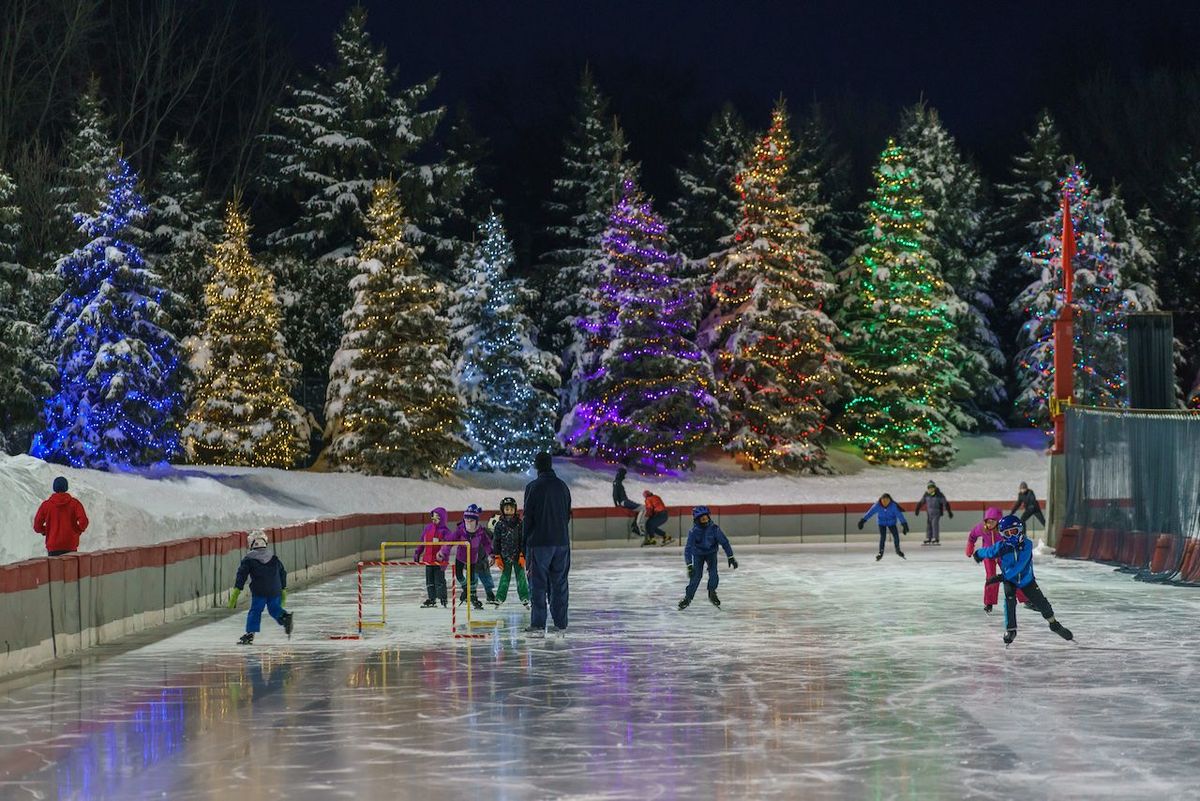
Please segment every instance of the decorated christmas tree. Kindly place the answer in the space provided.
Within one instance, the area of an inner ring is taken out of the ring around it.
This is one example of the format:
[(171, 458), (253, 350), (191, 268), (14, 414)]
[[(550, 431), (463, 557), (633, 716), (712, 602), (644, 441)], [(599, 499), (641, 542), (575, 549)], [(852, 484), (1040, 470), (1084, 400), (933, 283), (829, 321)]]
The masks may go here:
[(111, 190), (97, 214), (77, 217), (82, 234), (91, 241), (57, 263), (64, 290), (43, 322), (57, 371), (55, 391), (43, 407), (44, 429), (35, 438), (30, 451), (34, 456), (79, 467), (105, 468), (118, 465), (144, 465), (172, 457), (178, 451), (177, 414), (182, 400), (177, 390), (178, 344), (170, 332), (173, 324), (164, 308), (170, 293), (159, 284), (159, 277), (146, 268), (140, 250), (122, 239), (123, 232), (146, 215), (146, 208), (136, 189), (137, 176), (126, 161), (120, 159), (108, 179)]
[(604, 235), (605, 270), (599, 289), (601, 315), (587, 323), (596, 363), (583, 384), (580, 400), (563, 420), (561, 437), (566, 447), (651, 472), (690, 468), (695, 454), (712, 441), (720, 426), (720, 408), (713, 395), (714, 382), (706, 354), (695, 344), (694, 299), (692, 291), (682, 288), (677, 278), (682, 259), (668, 251), (667, 228), (630, 179), (625, 181), (621, 198), (610, 212), (610, 223)]
[(718, 380), (719, 397), (729, 416), (722, 444), (748, 468), (828, 472), (823, 441), (831, 405), (839, 399), (844, 385), (841, 357), (832, 341), (837, 329), (823, 308), (834, 289), (829, 276), (829, 263), (816, 244), (810, 207), (797, 206), (799, 194), (791, 168), (794, 156), (787, 112), (780, 102), (773, 114), (770, 129), (755, 146), (744, 171), (737, 176), (736, 184), (742, 200), (741, 220), (728, 250), (716, 256), (712, 292), (715, 308), (705, 321), (700, 341), (709, 349)]
[(111, 134), (112, 122), (105, 112), (98, 79), (93, 77), (79, 98), (72, 116), (68, 133), (58, 160), (61, 166), (55, 183), (50, 192), (55, 206), (59, 236), (60, 253), (76, 244), (78, 230), (75, 221), (78, 215), (92, 213), (103, 201), (108, 190), (107, 180), (119, 153)]
[(864, 240), (844, 273), (840, 315), (842, 347), (855, 394), (845, 406), (841, 426), (869, 461), (917, 468), (946, 466), (953, 459), (958, 428), (974, 422), (960, 410), (960, 400), (970, 389), (958, 371), (970, 356), (961, 342), (955, 320), (965, 313), (964, 305), (940, 277), (938, 266), (929, 253), (927, 209), (906, 151), (890, 140), (876, 169), (872, 200), (865, 207)]
[(349, 285), (355, 300), (343, 317), (344, 334), (332, 364), (326, 406), (328, 459), (335, 469), (379, 475), (425, 477), (447, 472), (468, 449), (461, 435), (463, 407), (453, 391), (452, 365), (448, 356), (448, 327), (442, 315), (446, 303), (445, 290), (422, 271), (415, 248), (406, 241), (408, 221), (403, 215), (395, 184), (386, 181), (376, 184), (368, 214), (368, 234), (352, 259), (353, 277)]
[[(1200, 159), (1193, 153), (1178, 159), (1175, 173), (1164, 189), (1154, 212), (1158, 219), (1156, 239), (1161, 256), (1157, 271), (1159, 292), (1163, 298), (1172, 299), (1171, 307), (1176, 310), (1200, 309)], [(1177, 316), (1175, 331), (1181, 343), (1183, 358), (1179, 368), (1189, 406), (1200, 409), (1200, 324), (1188, 324)]]
[(196, 463), (291, 468), (303, 460), (309, 452), (310, 425), (308, 416), (288, 394), (298, 367), (287, 355), (281, 328), (281, 313), (272, 275), (256, 263), (249, 250), (249, 225), (235, 202), (226, 209), (223, 238), (215, 247), (208, 270), (211, 275), (204, 295), (205, 315), (192, 365), (198, 381), (184, 434), (189, 457)]
[(493, 213), (479, 226), (479, 239), (468, 255), (465, 284), (456, 292), (461, 317), (458, 328), (462, 336), (462, 354), (455, 367), (455, 378), (465, 409), (464, 423), (465, 437), (471, 449), (459, 462), (460, 467), (479, 470), (519, 471), (528, 469), (538, 451), (548, 451), (553, 446), (557, 401), (553, 391), (559, 385), (559, 359), (537, 348), (532, 340), (533, 326), (524, 309), (535, 297), (520, 281), (507, 277), (515, 258), (500, 217)]

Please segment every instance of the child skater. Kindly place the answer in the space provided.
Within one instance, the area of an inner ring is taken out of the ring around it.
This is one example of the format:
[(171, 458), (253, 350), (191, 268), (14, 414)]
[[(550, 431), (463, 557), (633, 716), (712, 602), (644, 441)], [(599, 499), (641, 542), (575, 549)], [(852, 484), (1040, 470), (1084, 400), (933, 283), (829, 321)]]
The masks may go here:
[(289, 639), (293, 629), (293, 615), (285, 610), (287, 575), (284, 566), (277, 555), (268, 551), (268, 538), (262, 530), (250, 532), (248, 539), (249, 552), (243, 559), (236, 574), (235, 585), (228, 604), (230, 609), (235, 608), (240, 594), (249, 577), (252, 601), (247, 617), (245, 634), (237, 641), (241, 645), (253, 644), (255, 634), (260, 631), (262, 613), (265, 606), (271, 616), (283, 627)]
[(1038, 586), (1034, 576), (1032, 558), (1033, 547), (1027, 538), (1024, 524), (1017, 516), (1009, 515), (1000, 519), (997, 526), (1000, 533), (1000, 540), (993, 545), (975, 550), (973, 557), (977, 563), (987, 559), (999, 559), (1002, 576), (991, 580), (1003, 580), (1005, 594), (1005, 621), (1006, 629), (1003, 640), (1006, 645), (1011, 644), (1017, 635), (1016, 606), (1016, 591), (1020, 589), (1048, 623), (1051, 630), (1066, 640), (1073, 640), (1073, 633), (1056, 620), (1052, 607)]
[(503, 603), (506, 599), (511, 577), (515, 574), (519, 598), (525, 607), (529, 608), (529, 589), (523, 564), (524, 554), (524, 541), (523, 524), (514, 498), (508, 496), (501, 501), (500, 514), (491, 518), (487, 527), (491, 530), (496, 561), (502, 572), (496, 591), (497, 603)]
[(863, 529), (867, 521), (873, 516), (878, 515), (877, 521), (880, 533), (879, 550), (875, 560), (879, 561), (883, 558), (888, 530), (892, 535), (896, 554), (902, 559), (906, 558), (900, 547), (900, 536), (896, 526), (898, 520), (905, 535), (909, 534), (909, 525), (900, 506), (893, 501), (891, 494), (883, 493), (879, 499), (858, 522), (857, 526), (859, 530)]
[[(479, 526), (479, 519), (482, 509), (475, 504), (470, 504), (464, 511), (462, 519), (454, 533), (448, 538), (450, 542), (459, 542), (470, 543), (471, 573), (470, 599), (473, 607), (482, 610), (483, 604), (478, 600), (475, 585), (477, 581), (482, 582), (488, 602), (494, 605), (498, 605), (489, 566), (492, 549), (492, 542), (485, 527)], [(466, 604), (468, 589), (465, 577), (465, 569), (468, 549), (461, 545), (456, 548), (455, 565), (455, 577), (462, 587), (459, 603)], [(448, 560), (449, 546), (444, 546), (439, 553), (439, 561)]]
[[(966, 556), (972, 558), (977, 541), (981, 541), (981, 547), (989, 547), (999, 542), (998, 522), (1004, 515), (999, 508), (991, 507), (986, 510), (983, 521), (973, 527), (969, 534), (966, 546)], [(997, 570), (996, 559), (987, 558), (983, 560), (986, 575), (983, 594), (984, 612), (990, 614), (998, 599), (999, 588), (998, 582), (993, 580)], [(1022, 591), (1018, 590), (1017, 597), (1020, 602), (1028, 603)]]
[(414, 561), (424, 564), (427, 599), (421, 604), (421, 608), (434, 608), (440, 600), (442, 607), (447, 607), (447, 588), (444, 569), (445, 561), (438, 558), (438, 548), (434, 548), (434, 543), (442, 543), (452, 538), (446, 522), (447, 517), (445, 508), (437, 507), (430, 512), (430, 521), (421, 533), (421, 540), (424, 544), (415, 550)]
[(684, 598), (677, 604), (680, 610), (686, 609), (692, 601), (699, 584), (705, 566), (707, 565), (708, 575), (707, 589), (710, 602), (719, 608), (721, 604), (716, 592), (719, 582), (717, 559), (718, 546), (723, 549), (728, 559), (729, 567), (736, 570), (738, 566), (728, 539), (719, 526), (712, 522), (708, 506), (696, 506), (692, 511), (694, 524), (689, 532), (684, 552), (684, 557), (689, 579)]

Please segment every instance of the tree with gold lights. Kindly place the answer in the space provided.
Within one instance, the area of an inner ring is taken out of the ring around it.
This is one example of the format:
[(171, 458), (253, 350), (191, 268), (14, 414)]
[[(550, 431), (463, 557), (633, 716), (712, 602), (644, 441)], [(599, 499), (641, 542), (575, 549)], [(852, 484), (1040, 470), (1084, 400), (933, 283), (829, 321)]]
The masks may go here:
[(597, 347), (594, 368), (584, 384), (581, 399), (564, 418), (561, 437), (566, 446), (649, 472), (692, 468), (694, 454), (712, 442), (720, 424), (721, 410), (713, 394), (714, 382), (707, 354), (695, 344), (694, 292), (680, 283), (681, 258), (670, 251), (666, 226), (630, 178), (624, 181), (622, 195), (610, 213), (608, 226), (602, 238), (605, 269), (598, 290), (600, 315), (586, 321), (588, 341)]
[(822, 443), (832, 404), (838, 400), (844, 383), (841, 357), (832, 341), (837, 329), (823, 308), (834, 288), (828, 276), (829, 262), (819, 249), (813, 230), (813, 210), (798, 205), (788, 116), (782, 102), (775, 108), (770, 128), (753, 149), (745, 169), (734, 179), (742, 201), (742, 215), (730, 248), (716, 257), (712, 287), (713, 311), (704, 322), (701, 342), (710, 350), (719, 385), (719, 396), (729, 415), (723, 443), (749, 470), (766, 468), (820, 473), (829, 471)]
[(876, 169), (873, 197), (865, 206), (864, 239), (843, 275), (840, 317), (842, 346), (855, 395), (846, 405), (840, 425), (869, 461), (917, 468), (945, 466), (953, 459), (959, 427), (974, 422), (960, 408), (958, 400), (970, 390), (958, 369), (970, 359), (955, 323), (966, 309), (945, 281), (929, 251), (929, 219), (917, 178), (903, 149), (890, 139)]
[(422, 272), (416, 249), (405, 238), (409, 223), (403, 213), (394, 182), (377, 182), (367, 216), (368, 236), (359, 243), (358, 253), (351, 258), (354, 274), (349, 284), (355, 300), (343, 316), (344, 333), (332, 363), (326, 406), (328, 458), (335, 469), (379, 475), (426, 477), (447, 472), (468, 449), (461, 435), (463, 408), (452, 387), (452, 366), (448, 349), (448, 325), (441, 314), (446, 306), (445, 289)]
[(287, 355), (281, 328), (281, 313), (272, 275), (254, 261), (248, 247), (249, 225), (234, 201), (226, 209), (223, 240), (216, 245), (210, 266), (211, 278), (204, 290), (205, 314), (192, 364), (197, 383), (184, 434), (186, 450), (195, 463), (292, 468), (308, 454), (310, 427), (308, 415), (288, 394), (298, 367)]

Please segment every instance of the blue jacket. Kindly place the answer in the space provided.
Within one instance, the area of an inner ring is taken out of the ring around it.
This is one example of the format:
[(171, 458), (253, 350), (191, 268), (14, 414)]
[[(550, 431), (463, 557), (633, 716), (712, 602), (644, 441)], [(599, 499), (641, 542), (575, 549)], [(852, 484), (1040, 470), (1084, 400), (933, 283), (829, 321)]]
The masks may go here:
[(540, 471), (537, 477), (526, 486), (523, 505), (525, 545), (526, 549), (545, 546), (570, 546), (569, 523), (571, 515), (571, 496), (567, 486), (552, 470)]
[(974, 552), (981, 558), (999, 559), (1001, 568), (1005, 581), (1013, 584), (1018, 588), (1024, 588), (1034, 581), (1032, 557), (1033, 545), (1027, 538), (1022, 538), (1018, 545), (1014, 546), (1001, 539), (993, 545), (981, 548)]
[(251, 595), (263, 597), (278, 597), (287, 586), (287, 574), (282, 562), (277, 555), (267, 553), (265, 549), (254, 549), (242, 559), (236, 575), (235, 588), (242, 590), (249, 576), (250, 582)]
[(878, 526), (892, 526), (898, 523), (908, 525), (902, 510), (897, 503), (894, 501), (885, 508), (876, 502), (862, 518), (864, 521), (868, 520), (873, 516), (878, 515)]
[(715, 554), (719, 546), (723, 548), (727, 557), (733, 557), (733, 552), (730, 542), (722, 530), (717, 524), (711, 522), (706, 526), (695, 523), (689, 532), (684, 551), (685, 564), (693, 564), (696, 557), (703, 558)]

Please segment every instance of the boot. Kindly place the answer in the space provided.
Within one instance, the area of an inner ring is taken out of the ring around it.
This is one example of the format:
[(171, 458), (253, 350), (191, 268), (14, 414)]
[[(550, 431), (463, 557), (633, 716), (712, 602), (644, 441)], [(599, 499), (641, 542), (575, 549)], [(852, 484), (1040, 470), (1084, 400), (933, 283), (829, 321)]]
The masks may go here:
[(678, 602), (678, 609), (682, 611), (688, 607), (691, 602), (691, 598), (685, 597)]
[(254, 633), (250, 632), (246, 632), (237, 642), (237, 644), (242, 645), (248, 645), (253, 644), (254, 638)]
[(434, 598), (429, 598), (421, 604), (421, 608), (432, 608), (436, 607), (437, 603)]
[(486, 596), (487, 602), (495, 607), (499, 607), (500, 602), (493, 591), (487, 591)]
[(720, 607), (721, 603), (719, 598), (715, 590), (709, 590), (708, 593), (708, 597), (711, 603), (715, 606)]
[(897, 549), (896, 552), (897, 556), (898, 556), (902, 559), (906, 559), (905, 555), (901, 550)]
[(484, 609), (483, 603), (479, 601), (476, 597), (472, 597), (471, 602), (473, 609), (480, 610)]
[(1056, 620), (1052, 619), (1049, 624), (1050, 630), (1054, 632), (1067, 641), (1073, 640), (1073, 633)]
[(293, 613), (285, 612), (282, 621), (287, 637), (290, 639), (293, 629), (293, 624), (294, 618)]
[(1017, 631), (1014, 627), (1014, 629), (1008, 629), (1003, 636), (1003, 641), (1006, 646), (1011, 644), (1015, 639), (1017, 635)]
[(990, 615), (993, 609), (993, 605), (989, 604), (985, 604), (983, 608), (985, 613)]
[(881, 560), (885, 552), (881, 551), (876, 555), (876, 561), (877, 561)]

